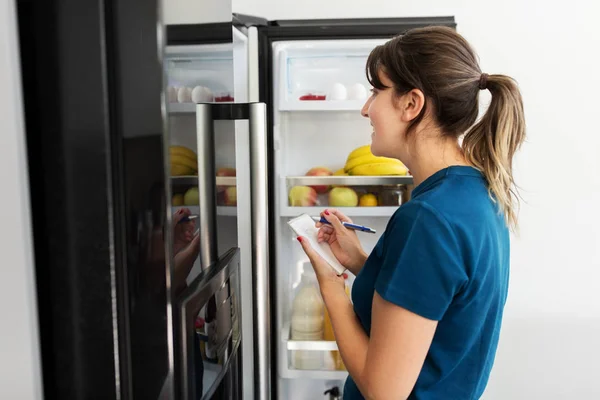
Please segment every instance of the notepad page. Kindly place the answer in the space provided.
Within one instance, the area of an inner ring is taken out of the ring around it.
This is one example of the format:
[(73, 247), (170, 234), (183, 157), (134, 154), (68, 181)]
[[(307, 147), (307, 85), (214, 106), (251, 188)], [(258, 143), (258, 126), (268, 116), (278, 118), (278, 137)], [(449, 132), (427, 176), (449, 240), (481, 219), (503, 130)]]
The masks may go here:
[(318, 228), (315, 227), (315, 222), (308, 214), (303, 214), (291, 220), (288, 223), (292, 230), (299, 236), (306, 238), (313, 249), (335, 270), (338, 275), (341, 275), (346, 269), (336, 258), (331, 249), (328, 243), (318, 243)]

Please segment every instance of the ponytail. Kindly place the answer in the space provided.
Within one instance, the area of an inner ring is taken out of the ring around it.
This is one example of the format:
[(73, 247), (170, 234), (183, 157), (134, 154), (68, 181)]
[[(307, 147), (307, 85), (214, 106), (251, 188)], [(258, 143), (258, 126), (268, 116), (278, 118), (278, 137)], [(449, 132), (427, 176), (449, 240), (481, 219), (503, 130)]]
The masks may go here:
[(519, 204), (519, 199), (514, 181), (512, 165), (513, 157), (525, 139), (526, 132), (522, 98), (516, 82), (512, 78), (502, 75), (486, 75), (485, 87), (490, 91), (492, 96), (490, 105), (485, 114), (465, 135), (463, 141), (463, 148), (467, 160), (482, 171), (488, 183), (490, 195), (504, 215), (508, 226), (513, 230), (517, 230), (517, 212)]

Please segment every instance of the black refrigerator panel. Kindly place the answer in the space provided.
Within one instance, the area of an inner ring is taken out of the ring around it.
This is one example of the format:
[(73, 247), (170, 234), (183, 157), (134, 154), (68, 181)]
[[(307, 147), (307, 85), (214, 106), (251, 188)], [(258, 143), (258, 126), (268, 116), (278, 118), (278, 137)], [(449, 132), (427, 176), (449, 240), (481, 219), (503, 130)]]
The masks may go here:
[(104, 1), (90, 0), (38, 1), (18, 0), (18, 11), (31, 196), (43, 374), (44, 399), (157, 399), (161, 392), (170, 397), (173, 360), (168, 265), (167, 194), (161, 97), (163, 85), (160, 33), (158, 29), (158, 1)]

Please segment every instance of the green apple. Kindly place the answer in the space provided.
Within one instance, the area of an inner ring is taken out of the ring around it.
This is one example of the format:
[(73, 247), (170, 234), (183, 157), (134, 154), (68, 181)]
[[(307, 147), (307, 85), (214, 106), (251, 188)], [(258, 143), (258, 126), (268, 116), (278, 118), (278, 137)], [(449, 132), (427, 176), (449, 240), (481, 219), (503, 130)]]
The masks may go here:
[(193, 206), (198, 206), (199, 204), (199, 192), (197, 187), (193, 187), (189, 189), (185, 192), (184, 199), (184, 205)]
[(345, 187), (337, 187), (332, 189), (329, 193), (329, 206), (336, 207), (356, 207), (358, 204), (358, 198), (357, 194), (353, 189)]

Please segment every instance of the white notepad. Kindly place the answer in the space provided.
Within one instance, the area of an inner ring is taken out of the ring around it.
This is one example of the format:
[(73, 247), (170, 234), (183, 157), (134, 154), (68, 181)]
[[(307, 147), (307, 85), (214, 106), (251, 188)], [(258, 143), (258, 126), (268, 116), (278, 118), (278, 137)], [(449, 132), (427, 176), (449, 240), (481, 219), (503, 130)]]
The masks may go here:
[(303, 214), (291, 220), (288, 223), (292, 230), (299, 236), (307, 238), (312, 248), (335, 270), (338, 275), (341, 275), (346, 269), (336, 258), (331, 249), (328, 243), (318, 243), (318, 228), (315, 227), (315, 222), (308, 214)]

